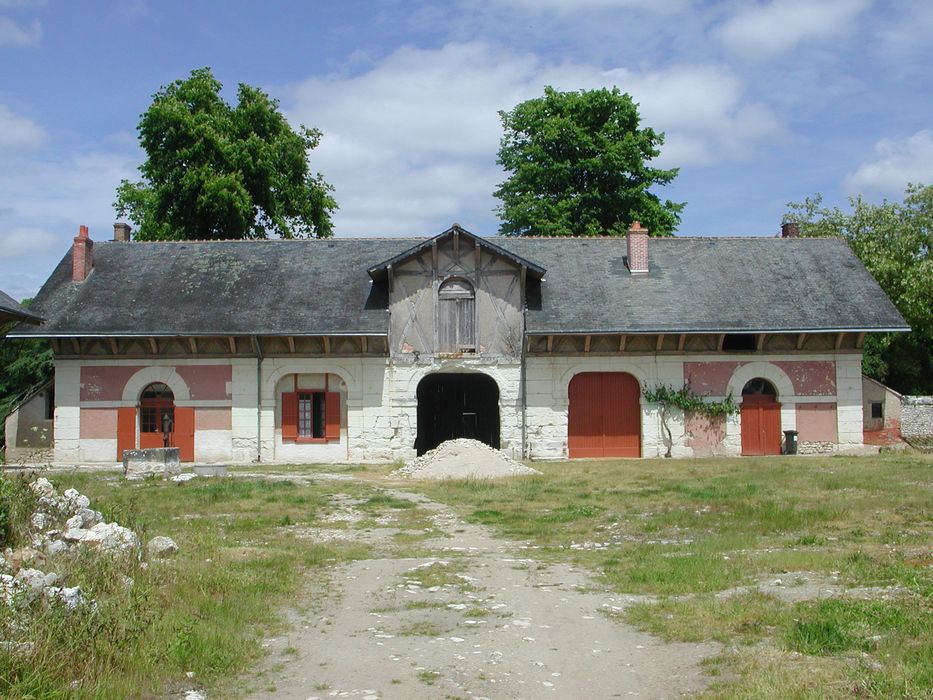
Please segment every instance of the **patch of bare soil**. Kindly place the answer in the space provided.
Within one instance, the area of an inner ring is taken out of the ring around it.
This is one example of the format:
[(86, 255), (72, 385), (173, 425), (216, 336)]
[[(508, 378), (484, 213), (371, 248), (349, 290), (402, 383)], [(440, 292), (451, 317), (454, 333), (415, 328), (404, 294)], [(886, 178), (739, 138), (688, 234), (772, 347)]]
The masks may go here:
[[(307, 613), (296, 612), (294, 630), (268, 642), (269, 661), (252, 697), (309, 700), (342, 697), (366, 700), (426, 698), (669, 698), (700, 689), (707, 683), (698, 665), (703, 658), (717, 654), (718, 644), (665, 644), (601, 613), (621, 610), (634, 598), (606, 592), (584, 571), (565, 565), (546, 566), (521, 556), (520, 543), (493, 538), (485, 527), (463, 523), (449, 508), (412, 494), (392, 491), (392, 496), (410, 499), (433, 512), (433, 520), (449, 537), (419, 543), (419, 557), (397, 558), (386, 548), (381, 556), (341, 567), (332, 575), (333, 589), (325, 602)], [(374, 531), (358, 532), (361, 541), (370, 537), (378, 548), (386, 540)]]

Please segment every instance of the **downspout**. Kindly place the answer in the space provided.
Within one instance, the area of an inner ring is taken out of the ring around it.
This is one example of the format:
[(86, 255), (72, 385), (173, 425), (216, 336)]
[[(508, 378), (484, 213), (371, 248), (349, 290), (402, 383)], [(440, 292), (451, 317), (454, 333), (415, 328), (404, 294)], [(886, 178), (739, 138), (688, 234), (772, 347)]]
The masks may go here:
[(262, 384), (262, 366), (263, 358), (258, 336), (252, 336), (251, 338), (255, 355), (257, 359), (256, 381), (257, 391), (257, 463), (261, 463), (262, 459), (261, 436), (261, 406)]
[(527, 428), (526, 415), (527, 407), (526, 384), (526, 356), (527, 334), (527, 304), (524, 298), (524, 290), (522, 291), (523, 297), (522, 310), (523, 322), (520, 358), (521, 365), (520, 370), (521, 421), (522, 460), (528, 459), (527, 440)]

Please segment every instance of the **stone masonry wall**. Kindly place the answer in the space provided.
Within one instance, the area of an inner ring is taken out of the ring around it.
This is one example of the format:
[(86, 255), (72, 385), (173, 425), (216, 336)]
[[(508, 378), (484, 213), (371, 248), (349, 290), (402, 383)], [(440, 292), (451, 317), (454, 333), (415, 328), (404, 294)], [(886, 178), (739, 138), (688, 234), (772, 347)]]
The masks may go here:
[(933, 437), (933, 396), (906, 396), (902, 398), (901, 413), (901, 434), (906, 438)]

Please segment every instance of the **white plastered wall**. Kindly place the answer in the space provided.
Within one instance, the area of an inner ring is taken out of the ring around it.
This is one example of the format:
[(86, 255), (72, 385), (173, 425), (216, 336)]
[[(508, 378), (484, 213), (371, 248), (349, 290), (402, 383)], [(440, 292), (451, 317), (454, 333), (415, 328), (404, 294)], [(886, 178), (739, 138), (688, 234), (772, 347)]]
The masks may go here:
[(840, 354), (836, 358), (837, 414), (838, 440), (838, 450), (843, 451), (856, 451), (863, 447), (862, 371), (861, 364), (861, 354)]
[(78, 360), (55, 360), (55, 390), (54, 433), (55, 437), (54, 464), (73, 465), (79, 463), (80, 439), (80, 369), (82, 362)]

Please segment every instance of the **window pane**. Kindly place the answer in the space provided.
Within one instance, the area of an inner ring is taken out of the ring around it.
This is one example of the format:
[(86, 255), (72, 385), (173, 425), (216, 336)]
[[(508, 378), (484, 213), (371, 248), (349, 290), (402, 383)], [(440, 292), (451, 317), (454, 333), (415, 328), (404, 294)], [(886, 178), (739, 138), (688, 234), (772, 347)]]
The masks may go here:
[(324, 393), (313, 393), (314, 403), (313, 437), (318, 438), (324, 438), (325, 434), (326, 402)]
[(312, 398), (313, 394), (299, 394), (298, 401), (298, 433), (299, 437), (312, 437), (312, 415), (313, 411), (312, 402)]
[(157, 409), (153, 407), (142, 407), (140, 411), (140, 431), (146, 433), (151, 433), (158, 432), (157, 427)]

